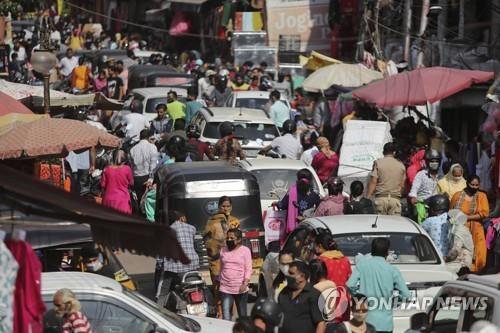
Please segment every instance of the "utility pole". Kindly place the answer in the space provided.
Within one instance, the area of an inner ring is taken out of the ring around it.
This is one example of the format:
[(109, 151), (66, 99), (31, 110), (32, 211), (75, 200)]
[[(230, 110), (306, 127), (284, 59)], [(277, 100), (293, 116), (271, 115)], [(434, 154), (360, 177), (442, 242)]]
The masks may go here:
[(459, 3), (459, 19), (458, 34), (458, 38), (461, 40), (463, 40), (464, 36), (464, 32), (465, 28), (464, 29), (465, 23), (465, 0), (460, 0)]
[(423, 38), (425, 34), (427, 26), (428, 20), (427, 15), (429, 11), (430, 4), (430, 0), (423, 0), (422, 3), (422, 8), (420, 24), (419, 33), (419, 38), (420, 38), (418, 54), (416, 67), (422, 67), (424, 64), (424, 59), (425, 43)]
[(412, 0), (405, 0), (404, 15), (403, 21), (404, 41), (404, 50), (403, 55), (404, 61), (410, 64), (410, 53), (411, 39), (410, 37), (412, 25)]
[(444, 51), (444, 41), (446, 40), (446, 36), (448, 9), (448, 0), (439, 0), (439, 4), (442, 9), (439, 15), (438, 20), (438, 27), (437, 36), (439, 52), (439, 65), (442, 66), (444, 65), (444, 60), (445, 56)]

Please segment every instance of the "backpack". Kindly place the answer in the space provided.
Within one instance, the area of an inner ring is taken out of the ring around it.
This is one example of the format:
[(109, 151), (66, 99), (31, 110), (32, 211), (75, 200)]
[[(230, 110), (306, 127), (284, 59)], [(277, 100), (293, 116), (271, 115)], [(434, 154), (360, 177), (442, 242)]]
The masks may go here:
[(186, 156), (186, 162), (195, 161), (201, 161), (202, 159), (199, 153), (198, 147), (196, 145), (188, 143), (187, 142), (185, 146)]

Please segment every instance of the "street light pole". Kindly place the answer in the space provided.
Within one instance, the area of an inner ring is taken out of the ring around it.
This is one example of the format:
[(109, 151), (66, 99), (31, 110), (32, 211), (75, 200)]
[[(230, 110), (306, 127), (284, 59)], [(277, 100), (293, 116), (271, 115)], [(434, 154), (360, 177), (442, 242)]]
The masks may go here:
[(40, 34), (40, 50), (34, 51), (31, 57), (32, 66), (35, 71), (43, 75), (44, 93), (44, 113), (49, 115), (50, 111), (50, 92), (49, 88), (50, 82), (49, 83), (50, 72), (55, 65), (57, 60), (55, 55), (50, 51), (50, 39), (49, 18), (46, 16), (41, 19)]

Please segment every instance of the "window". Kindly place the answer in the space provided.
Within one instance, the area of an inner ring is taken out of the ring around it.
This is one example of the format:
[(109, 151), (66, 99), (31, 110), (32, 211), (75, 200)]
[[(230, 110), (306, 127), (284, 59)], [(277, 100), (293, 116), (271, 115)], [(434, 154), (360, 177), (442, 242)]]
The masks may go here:
[(493, 299), (486, 296), (473, 293), (467, 293), (465, 299), (466, 305), (464, 309), (464, 319), (463, 326), (461, 331), (470, 331), (472, 326), (476, 321), (483, 320), (491, 321), (492, 317), (493, 303)]
[(266, 104), (269, 102), (269, 99), (263, 98), (238, 98), (236, 101), (235, 107), (239, 107), (257, 109), (265, 109)]
[(166, 97), (152, 98), (148, 99), (146, 104), (146, 108), (145, 112), (148, 113), (157, 113), (156, 110), (156, 106), (160, 104), (167, 104), (167, 97), (165, 96)]
[[(264, 141), (272, 141), (275, 137), (279, 136), (278, 130), (274, 124), (266, 124), (250, 123), (237, 122), (233, 123), (234, 129), (234, 135), (238, 138), (243, 138), (249, 140), (255, 140), (260, 139)], [(209, 122), (206, 126), (203, 131), (203, 136), (207, 138), (214, 139), (220, 139), (219, 126), (222, 123), (218, 122)]]
[(358, 233), (352, 234), (333, 235), (336, 241), (340, 250), (353, 262), (356, 255), (360, 253), (367, 254), (371, 252), (371, 244), (374, 238), (381, 237), (389, 238), (390, 242), (390, 254), (388, 258), (389, 261), (396, 264), (439, 264), (440, 260), (438, 255), (435, 251), (429, 238), (423, 235), (414, 233)]
[[(259, 184), (260, 191), (260, 195), (262, 200), (270, 200), (277, 199), (278, 196), (281, 200), (285, 196), (288, 190), (291, 185), (295, 184), (297, 178), (297, 174), (298, 170), (286, 169), (264, 169), (260, 170), (253, 170), (252, 172), (256, 177)], [(313, 182), (313, 187), (314, 191), (319, 192), (318, 185), (314, 180)]]
[(435, 298), (429, 317), (431, 325), (431, 331), (438, 333), (455, 333), (461, 320), (462, 297), (463, 291), (456, 288), (444, 287), (443, 291), (439, 296)]

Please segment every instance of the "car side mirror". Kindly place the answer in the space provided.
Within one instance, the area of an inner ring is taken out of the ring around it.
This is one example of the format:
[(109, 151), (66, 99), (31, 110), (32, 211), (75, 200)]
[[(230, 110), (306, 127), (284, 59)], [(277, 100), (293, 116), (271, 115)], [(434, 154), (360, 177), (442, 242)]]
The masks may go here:
[(411, 330), (416, 331), (423, 332), (427, 332), (429, 327), (429, 318), (426, 312), (421, 312), (415, 314), (410, 317), (410, 326)]

